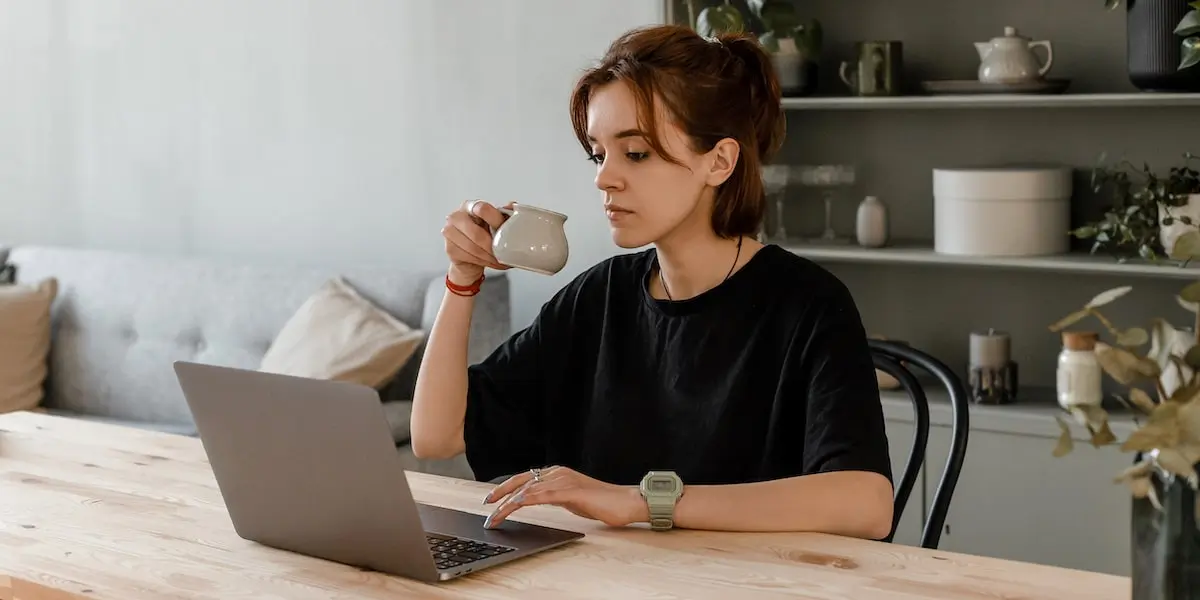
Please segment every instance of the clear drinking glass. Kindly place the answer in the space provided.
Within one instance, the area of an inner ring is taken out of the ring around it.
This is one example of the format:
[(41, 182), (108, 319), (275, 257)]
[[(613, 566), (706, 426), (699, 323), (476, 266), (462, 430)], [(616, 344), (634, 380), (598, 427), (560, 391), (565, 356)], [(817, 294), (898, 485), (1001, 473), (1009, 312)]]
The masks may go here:
[(775, 213), (775, 227), (770, 237), (777, 242), (787, 242), (787, 235), (784, 224), (784, 201), (790, 175), (793, 170), (789, 165), (769, 164), (762, 167), (762, 176), (765, 194), (769, 202), (773, 202)]
[(799, 180), (802, 185), (819, 189), (824, 199), (825, 213), (825, 225), (823, 233), (812, 241), (830, 244), (845, 244), (852, 240), (848, 237), (840, 236), (833, 227), (832, 220), (833, 203), (837, 196), (837, 189), (852, 186), (856, 180), (856, 171), (854, 165), (842, 164), (829, 164), (825, 165), (808, 165), (799, 167)]

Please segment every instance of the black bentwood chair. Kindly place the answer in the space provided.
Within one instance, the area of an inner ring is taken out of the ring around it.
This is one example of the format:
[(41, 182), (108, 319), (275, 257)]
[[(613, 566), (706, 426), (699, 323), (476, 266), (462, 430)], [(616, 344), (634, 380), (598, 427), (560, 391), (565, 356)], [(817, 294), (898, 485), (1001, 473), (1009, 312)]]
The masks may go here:
[(892, 531), (886, 540), (891, 542), (924, 461), (930, 426), (929, 405), (925, 392), (918, 380), (907, 367), (916, 366), (934, 376), (949, 394), (953, 417), (951, 446), (943, 472), (923, 529), (921, 547), (929, 549), (937, 549), (953, 493), (960, 475), (966, 452), (969, 432), (969, 404), (966, 389), (960, 378), (942, 362), (928, 354), (904, 344), (874, 339), (868, 341), (875, 367), (895, 378), (912, 400), (914, 412), (914, 439), (908, 460), (894, 493), (894, 513)]

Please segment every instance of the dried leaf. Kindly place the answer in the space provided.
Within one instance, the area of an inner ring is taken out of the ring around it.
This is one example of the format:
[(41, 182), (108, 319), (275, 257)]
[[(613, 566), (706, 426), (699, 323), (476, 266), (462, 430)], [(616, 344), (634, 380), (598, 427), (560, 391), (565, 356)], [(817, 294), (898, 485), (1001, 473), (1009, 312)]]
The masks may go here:
[(1165, 470), (1187, 480), (1190, 486), (1195, 490), (1200, 484), (1200, 477), (1194, 467), (1194, 462), (1188, 460), (1177, 450), (1173, 448), (1161, 448), (1158, 453), (1155, 462)]
[(1185, 443), (1176, 448), (1187, 461), (1194, 465), (1200, 462), (1200, 444), (1189, 443)]
[(1151, 398), (1147, 392), (1139, 388), (1130, 388), (1130, 401), (1136, 408), (1148, 415), (1152, 414), (1156, 408), (1156, 404)]
[(1151, 503), (1157, 510), (1162, 511), (1163, 507), (1160, 501), (1153, 485), (1151, 485), (1147, 493), (1147, 497)]
[(1106, 421), (1096, 428), (1089, 428), (1092, 434), (1091, 444), (1097, 448), (1115, 443), (1118, 440), (1111, 430), (1107, 421)]
[(1171, 404), (1180, 405), (1185, 404), (1197, 398), (1200, 394), (1200, 380), (1194, 379), (1186, 385), (1180, 386), (1172, 393), (1168, 399)]
[(1179, 298), (1184, 301), (1194, 303), (1200, 303), (1200, 281), (1196, 281), (1191, 283), (1181, 290), (1179, 294)]
[(1144, 498), (1151, 494), (1153, 487), (1148, 475), (1129, 479), (1127, 483), (1134, 498)]
[(1189, 302), (1178, 296), (1176, 296), (1176, 300), (1181, 307), (1190, 312), (1195, 313), (1200, 312), (1200, 303)]
[(1083, 309), (1067, 315), (1049, 327), (1051, 332), (1058, 332), (1088, 316), (1091, 312), (1087, 309)]
[(1193, 399), (1179, 406), (1177, 413), (1177, 417), (1183, 437), (1188, 443), (1200, 444), (1200, 400)]
[(1121, 446), (1122, 452), (1148, 452), (1158, 449), (1175, 447), (1180, 441), (1179, 421), (1173, 418), (1156, 422), (1152, 421), (1134, 431)]
[(1061, 457), (1070, 453), (1073, 449), (1073, 442), (1070, 430), (1068, 424), (1056, 413), (1055, 418), (1059, 425), (1061, 433), (1053, 452), (1053, 457)]
[(1121, 332), (1116, 339), (1117, 344), (1127, 347), (1135, 347), (1140, 346), (1148, 342), (1150, 338), (1148, 333), (1145, 329), (1138, 327), (1133, 327)]
[(1097, 295), (1085, 305), (1085, 308), (1096, 308), (1108, 304), (1126, 294), (1132, 290), (1132, 286), (1123, 286), (1104, 291)]
[(1159, 376), (1161, 370), (1158, 364), (1151, 360), (1137, 355), (1122, 348), (1102, 343), (1097, 343), (1094, 351), (1097, 359), (1106, 373), (1123, 385), (1129, 385), (1143, 378), (1155, 378)]
[(1123, 470), (1114, 480), (1114, 483), (1128, 482), (1133, 479), (1147, 477), (1149, 476), (1153, 467), (1152, 461), (1144, 459)]
[(1200, 345), (1196, 345), (1191, 347), (1183, 357), (1183, 362), (1188, 366), (1194, 369), (1196, 368), (1200, 368)]

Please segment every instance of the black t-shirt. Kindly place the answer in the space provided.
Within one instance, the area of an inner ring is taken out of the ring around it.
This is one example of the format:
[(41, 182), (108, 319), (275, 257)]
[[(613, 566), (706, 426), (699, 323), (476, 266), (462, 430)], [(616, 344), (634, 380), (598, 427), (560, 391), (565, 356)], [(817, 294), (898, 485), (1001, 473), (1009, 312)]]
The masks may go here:
[(690, 299), (675, 302), (653, 299), (647, 284), (658, 265), (654, 249), (613, 257), (582, 273), (547, 302), (531, 325), (513, 336), (481, 363), (470, 366), (464, 433), (466, 457), (478, 480), (485, 481), (548, 465), (563, 465), (605, 482), (635, 486), (649, 470), (673, 470), (688, 484), (746, 483), (828, 471), (865, 470), (892, 476), (876, 376), (859, 313), (848, 290), (835, 276), (812, 262), (773, 245), (764, 247), (721, 285)]

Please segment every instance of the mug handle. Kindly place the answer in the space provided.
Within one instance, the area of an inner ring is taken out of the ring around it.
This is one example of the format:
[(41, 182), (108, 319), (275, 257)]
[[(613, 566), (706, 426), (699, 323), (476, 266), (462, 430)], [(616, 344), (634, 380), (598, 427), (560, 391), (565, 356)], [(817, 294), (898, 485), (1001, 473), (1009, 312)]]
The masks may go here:
[[(513, 210), (508, 208), (502, 207), (496, 207), (496, 209), (507, 217), (511, 218), (515, 212)], [(492, 228), (489, 224), (489, 228), (493, 236), (499, 228)]]

